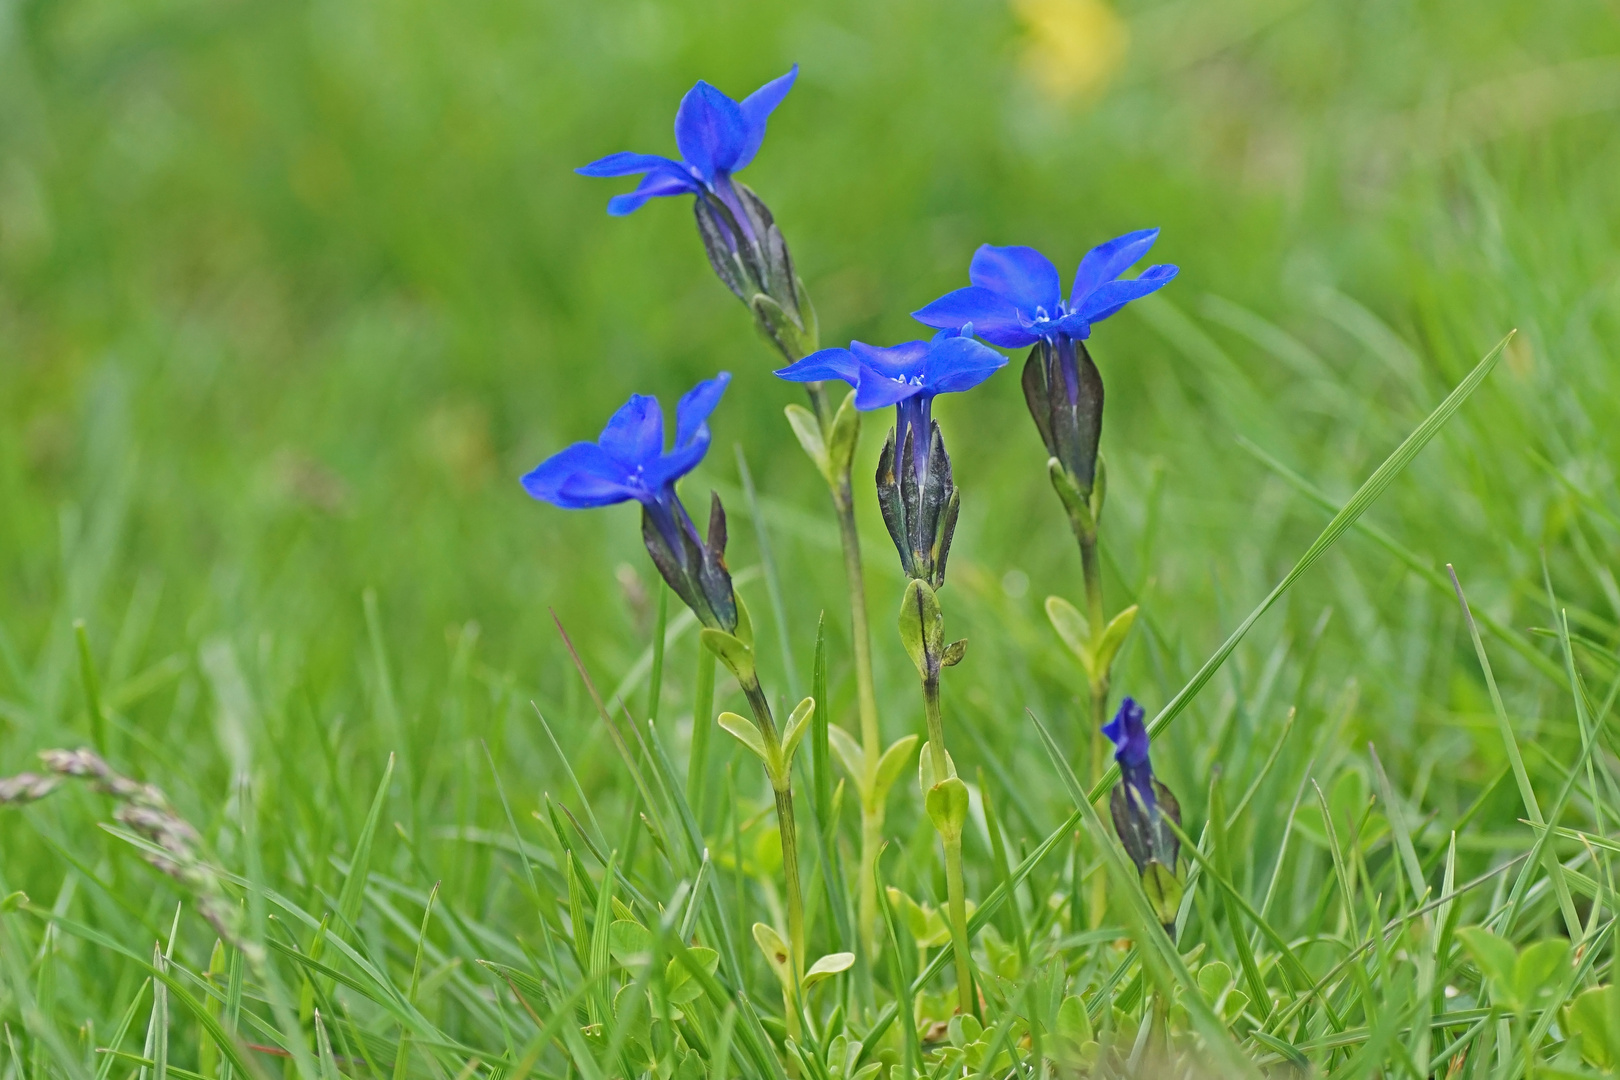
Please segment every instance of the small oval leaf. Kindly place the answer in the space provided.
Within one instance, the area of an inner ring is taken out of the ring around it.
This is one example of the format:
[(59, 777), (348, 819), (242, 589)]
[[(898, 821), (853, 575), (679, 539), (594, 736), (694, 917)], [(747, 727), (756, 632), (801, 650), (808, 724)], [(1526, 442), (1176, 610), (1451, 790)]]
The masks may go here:
[(913, 578), (908, 584), (903, 598), (898, 621), (899, 632), (907, 652), (920, 674), (926, 677), (930, 674), (929, 661), (931, 657), (937, 661), (942, 649), (943, 637), (943, 617), (935, 592), (924, 582)]
[(806, 971), (803, 982), (806, 989), (825, 979), (847, 970), (853, 966), (856, 956), (851, 952), (838, 952), (825, 955), (819, 959)]
[(1104, 630), (1093, 651), (1092, 661), (1096, 671), (1105, 674), (1111, 670), (1114, 659), (1133, 626), (1138, 610), (1138, 605), (1131, 605), (1117, 614)]
[(860, 415), (854, 405), (856, 394), (851, 390), (845, 397), (834, 417), (826, 449), (828, 464), (830, 472), (829, 482), (834, 482), (848, 473), (858, 441), (860, 424)]
[(959, 840), (966, 820), (969, 806), (969, 793), (965, 783), (955, 776), (951, 776), (933, 786), (925, 795), (925, 806), (930, 819), (941, 836), (951, 841)]
[(763, 762), (768, 762), (768, 751), (761, 733), (751, 720), (732, 712), (722, 712), (717, 720), (721, 727), (740, 741)]
[[(919, 788), (924, 797), (943, 777), (938, 777), (935, 772), (931, 743), (924, 742), (919, 760)], [(957, 774), (953, 759), (947, 750), (945, 756), (947, 777), (955, 777)]]
[(757, 945), (773, 971), (784, 986), (792, 986), (792, 974), (791, 950), (774, 928), (762, 922), (756, 922), (751, 929)]
[(1090, 672), (1090, 629), (1087, 619), (1074, 605), (1064, 598), (1054, 595), (1046, 598), (1045, 607), (1048, 618), (1061, 640)]
[(844, 769), (855, 782), (857, 789), (864, 789), (866, 778), (866, 765), (864, 751), (858, 741), (843, 728), (833, 724), (828, 724), (829, 745), (832, 752), (838, 759)]
[[(741, 682), (753, 678), (754, 666), (752, 651), (740, 638), (717, 629), (703, 628), (700, 632), (700, 640)], [(739, 602), (738, 609), (740, 614), (742, 608)]]
[(896, 741), (884, 753), (878, 763), (873, 783), (874, 795), (878, 802), (882, 802), (904, 768), (920, 737), (915, 734), (909, 734)]
[(785, 407), (784, 412), (795, 437), (806, 454), (816, 465), (826, 479), (831, 482), (827, 450), (818, 420), (809, 410), (798, 404), (790, 404)]
[(781, 749), (782, 766), (784, 770), (791, 768), (794, 753), (808, 730), (815, 710), (815, 700), (807, 696), (797, 705), (788, 719)]

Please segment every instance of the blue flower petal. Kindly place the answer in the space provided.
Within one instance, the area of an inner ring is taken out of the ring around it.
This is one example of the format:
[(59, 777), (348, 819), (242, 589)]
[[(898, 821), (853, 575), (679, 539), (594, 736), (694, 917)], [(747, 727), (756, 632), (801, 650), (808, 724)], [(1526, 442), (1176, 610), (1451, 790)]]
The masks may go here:
[(861, 366), (859, 381), (856, 391), (855, 406), (860, 411), (870, 411), (893, 405), (924, 392), (922, 385), (892, 377), (864, 362)]
[(1116, 744), (1116, 758), (1123, 766), (1137, 767), (1147, 764), (1149, 758), (1150, 739), (1143, 723), (1144, 709), (1132, 698), (1127, 696), (1122, 702), (1113, 720), (1102, 728), (1102, 732)]
[(663, 449), (663, 419), (660, 406), (656, 398), (635, 393), (610, 419), (599, 439), (600, 448), (611, 458), (631, 470), (644, 466), (658, 457)]
[(747, 126), (739, 104), (708, 83), (700, 80), (682, 99), (675, 122), (676, 143), (685, 161), (707, 182), (712, 182), (717, 172), (729, 172), (743, 150), (747, 139)]
[(1099, 321), (1115, 313), (1130, 301), (1147, 295), (1161, 288), (1177, 275), (1178, 269), (1175, 265), (1162, 264), (1149, 267), (1139, 278), (1107, 282), (1092, 291), (1072, 314), (1089, 322)]
[(611, 458), (595, 443), (578, 442), (551, 456), (522, 478), (523, 487), (533, 497), (565, 509), (582, 509), (609, 505), (641, 497), (641, 492), (631, 484), (629, 472)]
[(626, 152), (617, 152), (574, 170), (578, 174), (591, 177), (608, 178), (633, 175), (664, 170), (684, 172), (684, 168), (680, 163), (661, 156)]
[(1159, 229), (1153, 228), (1129, 233), (1094, 247), (1082, 259), (1075, 276), (1069, 305), (1071, 309), (1078, 308), (1090, 293), (1106, 282), (1112, 281), (1145, 255), (1159, 236)]
[(930, 351), (929, 342), (913, 341), (887, 347), (872, 346), (858, 341), (851, 341), (851, 349), (864, 369), (869, 367), (888, 379), (918, 379), (926, 372)]
[(926, 325), (943, 329), (958, 329), (971, 322), (975, 335), (1002, 347), (1015, 348), (1032, 344), (1040, 338), (1031, 332), (1019, 318), (1017, 308), (1000, 294), (979, 286), (971, 286), (948, 293), (913, 313), (914, 318)]
[(980, 384), (1009, 362), (999, 353), (970, 338), (952, 337), (931, 344), (923, 385), (926, 392), (933, 394), (966, 391)]
[(694, 193), (698, 190), (698, 184), (687, 175), (675, 175), (665, 172), (654, 172), (647, 175), (633, 192), (619, 195), (609, 199), (608, 213), (613, 216), (624, 216), (637, 210), (651, 198)]
[(817, 382), (835, 379), (843, 381), (854, 387), (859, 383), (859, 363), (849, 350), (840, 348), (830, 348), (817, 351), (787, 367), (775, 371), (776, 375), (788, 381), (803, 382)]
[(1091, 329), (1091, 320), (1078, 313), (1072, 313), (1052, 324), (1047, 328), (1055, 333), (1062, 333), (1075, 340), (1084, 340), (1090, 337)]
[(1056, 316), (1056, 309), (1062, 298), (1059, 275), (1054, 265), (1037, 250), (1024, 246), (994, 246), (986, 244), (977, 249), (970, 264), (969, 276), (971, 283), (999, 294), (1027, 316), (1034, 317), (1037, 308), (1044, 308), (1048, 315)]
[(681, 397), (676, 409), (677, 427), (675, 445), (677, 452), (700, 436), (707, 442), (706, 422), (718, 405), (731, 379), (730, 372), (721, 372), (716, 377), (699, 383)]
[(742, 101), (740, 107), (745, 123), (746, 137), (741, 151), (728, 169), (732, 172), (740, 171), (752, 161), (762, 144), (766, 131), (768, 117), (780, 103), (793, 85), (799, 69), (795, 63), (788, 73), (766, 83)]
[(703, 459), (711, 443), (711, 434), (706, 424), (700, 424), (688, 441), (679, 444), (670, 452), (661, 456), (648, 464), (644, 469), (643, 478), (648, 488), (656, 491), (691, 472)]

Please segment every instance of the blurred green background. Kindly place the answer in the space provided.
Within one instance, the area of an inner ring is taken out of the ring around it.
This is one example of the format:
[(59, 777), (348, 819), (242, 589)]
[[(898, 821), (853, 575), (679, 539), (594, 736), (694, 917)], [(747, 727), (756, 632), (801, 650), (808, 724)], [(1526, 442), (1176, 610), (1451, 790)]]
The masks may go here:
[[(1369, 516), (1433, 565), (1454, 561), (1475, 602), (1517, 628), (1549, 624), (1538, 553), (1595, 655), (1614, 644), (1615, 353), (1620, 310), (1620, 7), (1610, 3), (992, 0), (446, 3), (423, 0), (0, 0), (0, 765), (25, 768), (34, 749), (87, 737), (71, 620), (81, 617), (115, 714), (117, 756), (194, 808), (220, 806), (231, 764), (306, 778), (282, 796), (303, 809), (363, 806), (388, 748), (407, 753), (415, 814), (496, 818), (478, 740), (488, 741), (527, 807), (558, 777), (527, 703), (539, 703), (593, 788), (617, 781), (547, 612), (565, 622), (606, 692), (647, 649), (651, 576), (630, 509), (569, 514), (529, 501), (515, 479), (547, 453), (595, 432), (632, 390), (672, 398), (720, 368), (736, 375), (690, 497), (718, 488), (733, 511), (733, 568), (755, 566), (759, 547), (732, 448), (746, 453), (787, 594), (791, 651), (803, 687), (817, 612), (827, 609), (838, 706), (850, 703), (842, 577), (823, 487), (781, 420), (799, 390), (770, 376), (772, 357), (705, 263), (685, 200), (663, 200), (622, 221), (602, 212), (622, 184), (576, 177), (573, 167), (620, 148), (669, 154), (678, 97), (700, 76), (738, 97), (798, 61), (803, 72), (745, 178), (776, 211), (818, 308), (825, 343), (918, 337), (906, 313), (964, 279), (979, 242), (1036, 244), (1068, 274), (1085, 248), (1133, 227), (1163, 227), (1154, 258), (1183, 267), (1173, 287), (1100, 326), (1092, 344), (1107, 383), (1109, 606), (1139, 598), (1146, 615), (1115, 684), (1157, 708), (1296, 558), (1327, 517), (1238, 447), (1244, 435), (1342, 500), (1495, 341), (1521, 331), (1492, 379)], [(1256, 689), (1308, 680), (1335, 753), (1375, 738), (1419, 796), (1456, 809), (1500, 766), (1479, 681), (1453, 602), (1354, 533), (1295, 588), (1177, 727), (1163, 767), (1195, 804), (1210, 760), (1238, 769), (1275, 734), (1287, 693), (1251, 715)], [(946, 611), (974, 648), (948, 681), (948, 706), (1013, 768), (1047, 771), (1020, 713), (1030, 705), (1078, 741), (1080, 679), (1040, 612), (1047, 593), (1079, 597), (1079, 566), (1011, 367), (979, 391), (940, 403), (964, 499)], [(861, 497), (886, 731), (921, 728), (913, 681), (891, 626), (900, 577), (867, 486)], [(1574, 738), (1568, 716), (1538, 726), (1555, 687), (1499, 649), (1515, 715), (1555, 755)], [(692, 644), (671, 653), (668, 710), (683, 725)], [(856, 475), (868, 478), (882, 434), (868, 422)], [(767, 681), (787, 694), (779, 648), (766, 646)], [(757, 578), (743, 589), (761, 623), (768, 608)], [(376, 589), (375, 641), (361, 598)], [(1302, 647), (1331, 607), (1319, 650)]]

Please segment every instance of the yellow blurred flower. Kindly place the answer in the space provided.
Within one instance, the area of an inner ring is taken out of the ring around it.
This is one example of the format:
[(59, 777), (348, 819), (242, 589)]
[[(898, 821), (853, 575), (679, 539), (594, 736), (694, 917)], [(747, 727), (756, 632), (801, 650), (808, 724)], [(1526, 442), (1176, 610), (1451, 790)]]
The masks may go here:
[(1022, 66), (1040, 88), (1053, 98), (1068, 99), (1101, 91), (1121, 69), (1127, 51), (1129, 35), (1127, 24), (1104, 0), (1010, 0), (1027, 33)]

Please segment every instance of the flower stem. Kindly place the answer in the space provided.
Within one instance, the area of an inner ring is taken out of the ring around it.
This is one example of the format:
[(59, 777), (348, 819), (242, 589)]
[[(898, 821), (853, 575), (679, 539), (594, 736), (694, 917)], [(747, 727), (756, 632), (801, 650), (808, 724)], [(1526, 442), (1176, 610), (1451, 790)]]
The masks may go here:
[[(953, 942), (960, 1011), (965, 1015), (973, 1012), (973, 984), (970, 965), (965, 892), (960, 834), (953, 836), (942, 833), (946, 867), (948, 912)], [(939, 685), (937, 664), (929, 663), (933, 674), (923, 676), (923, 688), (931, 758), (936, 783), (950, 775), (939, 698)]]
[[(1106, 624), (1102, 594), (1100, 565), (1096, 529), (1077, 528), (1087, 605), (1087, 617), (1093, 641), (1099, 638)], [(1101, 728), (1107, 721), (1106, 713), (1109, 677), (1107, 672), (1099, 672), (1090, 682), (1092, 717), (1090, 737), (1090, 780), (1093, 785), (1098, 781), (1105, 766), (1105, 745)]]
[[(792, 951), (796, 985), (802, 981), (805, 944), (804, 912), (799, 867), (798, 849), (790, 775), (787, 769), (777, 776), (768, 771), (775, 801), (782, 855), (790, 946)], [(774, 754), (780, 750), (780, 736), (774, 723), (769, 704), (755, 676), (742, 682), (742, 688), (749, 701), (758, 728)]]
[[(1100, 637), (1106, 624), (1102, 592), (1100, 559), (1095, 525), (1075, 520), (1073, 524), (1080, 548), (1090, 631), (1094, 641)], [(1102, 729), (1107, 722), (1110, 671), (1099, 671), (1089, 682), (1090, 689), (1089, 780), (1093, 789), (1101, 778), (1107, 766), (1106, 744)], [(1087, 916), (1092, 930), (1102, 925), (1106, 904), (1105, 882), (1102, 875), (1096, 875), (1092, 884)]]
[(805, 931), (798, 858), (798, 850), (792, 793), (791, 788), (784, 778), (782, 787), (773, 786), (782, 848), (783, 870), (787, 885), (787, 911), (796, 982), (802, 982), (804, 969)]
[(846, 470), (839, 478), (838, 488), (833, 492), (834, 504), (838, 515), (848, 591), (850, 599), (852, 640), (854, 646), (858, 709), (863, 748), (869, 760), (875, 761), (883, 749), (878, 722), (873, 673), (870, 634), (867, 614), (863, 571), (856, 525), (850, 476)]

